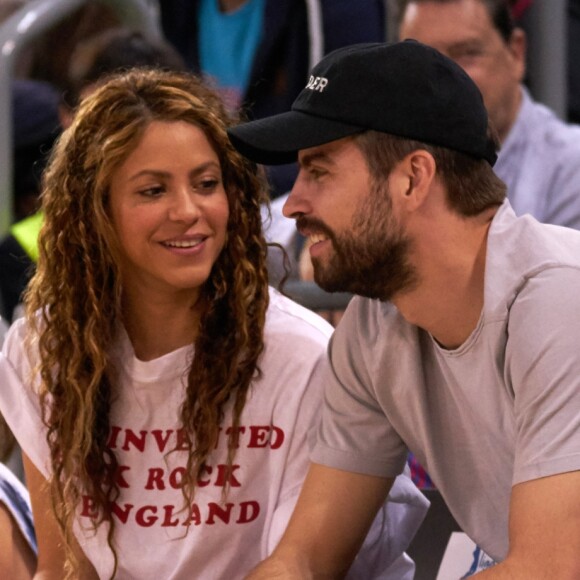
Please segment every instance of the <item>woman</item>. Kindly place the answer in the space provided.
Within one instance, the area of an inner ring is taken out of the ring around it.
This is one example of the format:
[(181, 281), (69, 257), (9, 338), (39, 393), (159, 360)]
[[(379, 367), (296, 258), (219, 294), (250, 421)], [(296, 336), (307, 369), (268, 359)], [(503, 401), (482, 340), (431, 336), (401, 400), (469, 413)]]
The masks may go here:
[[(27, 317), (11, 327), (0, 361), (0, 406), (25, 455), (25, 465), (36, 523), (39, 552), (38, 572), (45, 578), (63, 578), (63, 570), (82, 578), (239, 579), (272, 550), (287, 523), (308, 466), (308, 436), (319, 409), (326, 345), (332, 328), (319, 317), (268, 289), (260, 209), (264, 190), (257, 168), (232, 150), (225, 130), (231, 122), (216, 94), (188, 74), (137, 70), (110, 78), (82, 102), (73, 123), (57, 143), (45, 175), (43, 195), (44, 225), (39, 239), (40, 260), (26, 297)], [(376, 530), (389, 531), (383, 537), (370, 536), (370, 555), (361, 561), (362, 577), (373, 578), (367, 570), (388, 569), (399, 580), (412, 568), (401, 554), (425, 509), (414, 489), (402, 484), (396, 505), (381, 513)]]
[(314, 315), (278, 295), (269, 297), (260, 211), (264, 191), (256, 169), (230, 147), (225, 130), (229, 121), (218, 97), (190, 75), (137, 70), (111, 79), (83, 102), (72, 125), (57, 144), (45, 176), (39, 265), (26, 297), (27, 319), (13, 326), (5, 344), (2, 368), (10, 385), (0, 405), (23, 450), (39, 540), (39, 570), (61, 578), (64, 564), (70, 572), (81, 566), (81, 576), (152, 578), (236, 578), (260, 560), (281, 532), (307, 466), (307, 434), (318, 405), (317, 373), (331, 329)]

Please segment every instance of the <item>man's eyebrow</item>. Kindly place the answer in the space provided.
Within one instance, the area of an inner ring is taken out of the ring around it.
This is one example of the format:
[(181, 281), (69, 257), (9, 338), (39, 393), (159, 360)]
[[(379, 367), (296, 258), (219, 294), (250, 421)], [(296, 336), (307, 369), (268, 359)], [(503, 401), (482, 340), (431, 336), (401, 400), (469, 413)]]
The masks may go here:
[(467, 38), (450, 44), (448, 47), (448, 51), (455, 51), (462, 50), (476, 46), (477, 47), (482, 46), (483, 42), (478, 38)]
[(316, 152), (309, 153), (299, 157), (299, 166), (306, 168), (316, 161), (320, 161), (331, 164), (333, 163), (332, 158), (326, 153), (322, 151), (314, 151)]

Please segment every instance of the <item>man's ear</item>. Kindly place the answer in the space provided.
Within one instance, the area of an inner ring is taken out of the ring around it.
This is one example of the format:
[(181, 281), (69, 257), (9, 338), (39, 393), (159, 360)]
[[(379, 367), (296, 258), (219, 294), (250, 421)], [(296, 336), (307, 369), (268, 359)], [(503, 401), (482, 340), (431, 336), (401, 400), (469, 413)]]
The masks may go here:
[(523, 29), (519, 28), (515, 28), (512, 32), (511, 36), (507, 43), (509, 51), (511, 55), (517, 80), (522, 83), (526, 72), (526, 62), (527, 42), (526, 35)]
[(436, 163), (431, 153), (422, 149), (418, 149), (409, 154), (398, 163), (392, 173), (390, 182), (390, 186), (395, 203), (398, 203), (403, 211), (413, 211), (421, 207), (428, 197), (436, 174)]

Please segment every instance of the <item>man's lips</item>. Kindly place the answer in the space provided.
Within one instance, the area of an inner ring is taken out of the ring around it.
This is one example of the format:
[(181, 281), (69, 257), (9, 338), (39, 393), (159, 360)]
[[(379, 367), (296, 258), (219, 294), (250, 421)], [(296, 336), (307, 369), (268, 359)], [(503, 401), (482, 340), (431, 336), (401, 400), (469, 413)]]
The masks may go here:
[(313, 219), (299, 218), (296, 224), (297, 228), (301, 235), (308, 239), (309, 243), (313, 245), (314, 244), (328, 240), (332, 240), (334, 237), (332, 233), (328, 227), (320, 221)]

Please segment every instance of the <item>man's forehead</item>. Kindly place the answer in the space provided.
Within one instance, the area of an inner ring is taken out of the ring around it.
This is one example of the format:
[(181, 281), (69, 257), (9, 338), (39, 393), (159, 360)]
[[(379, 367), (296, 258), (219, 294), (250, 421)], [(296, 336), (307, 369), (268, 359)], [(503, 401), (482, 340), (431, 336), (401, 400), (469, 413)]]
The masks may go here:
[[(400, 27), (403, 28), (410, 23), (423, 24), (429, 28), (433, 26), (433, 18), (442, 18), (449, 30), (453, 30), (457, 33), (468, 24), (483, 26), (481, 27), (494, 26), (491, 12), (486, 4), (481, 0), (449, 0), (445, 1), (429, 0), (417, 2), (410, 2), (401, 16)], [(456, 18), (460, 18), (460, 23), (455, 22), (455, 20), (448, 21), (449, 16), (454, 14)], [(439, 22), (436, 29), (442, 24)]]
[(501, 35), (492, 21), (487, 9), (483, 6), (479, 6), (479, 0), (474, 0), (474, 7), (463, 7), (461, 2), (442, 3), (432, 2), (422, 3), (418, 6), (426, 5), (432, 8), (427, 12), (417, 13), (417, 15), (407, 14), (401, 23), (399, 34), (401, 38), (412, 37), (431, 46), (453, 59), (458, 53), (485, 45)]

